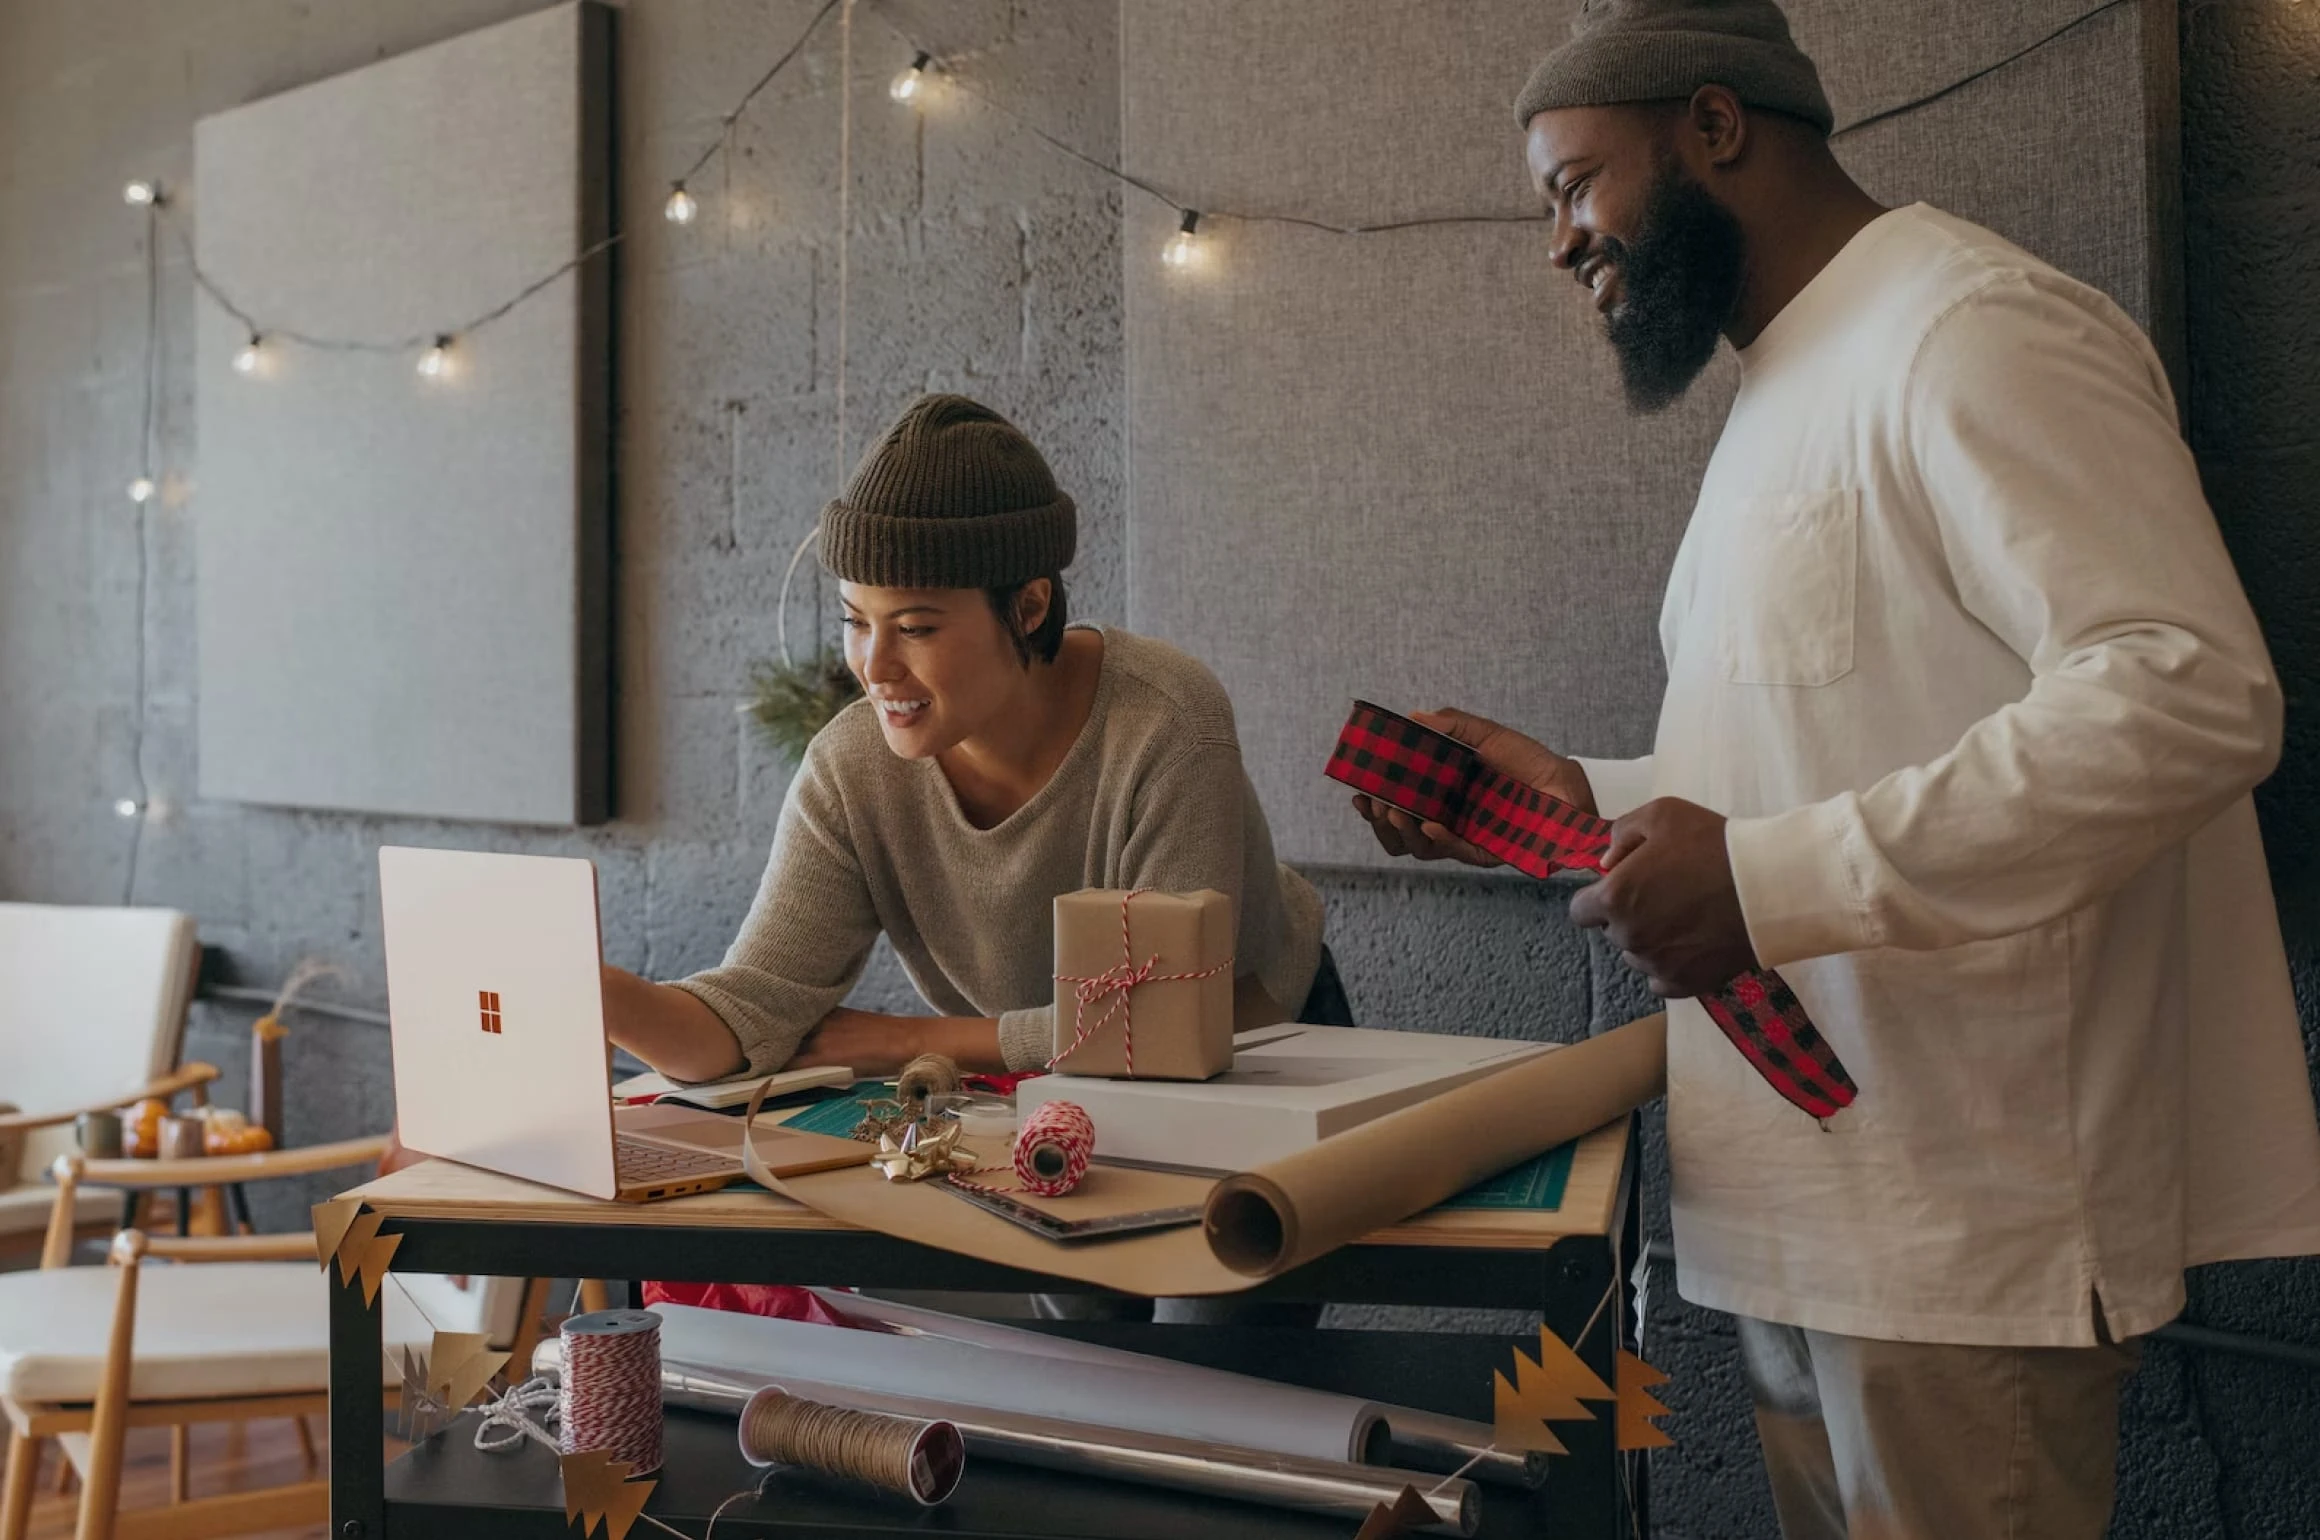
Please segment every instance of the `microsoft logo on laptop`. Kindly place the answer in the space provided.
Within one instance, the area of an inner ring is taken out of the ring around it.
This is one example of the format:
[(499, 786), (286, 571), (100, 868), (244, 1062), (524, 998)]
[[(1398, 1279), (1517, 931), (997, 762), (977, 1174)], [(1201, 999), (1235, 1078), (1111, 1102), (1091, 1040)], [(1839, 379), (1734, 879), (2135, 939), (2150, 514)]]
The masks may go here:
[(486, 1034), (501, 1035), (503, 1031), (500, 995), (494, 991), (479, 991), (479, 1004), (481, 1019), (481, 1030)]

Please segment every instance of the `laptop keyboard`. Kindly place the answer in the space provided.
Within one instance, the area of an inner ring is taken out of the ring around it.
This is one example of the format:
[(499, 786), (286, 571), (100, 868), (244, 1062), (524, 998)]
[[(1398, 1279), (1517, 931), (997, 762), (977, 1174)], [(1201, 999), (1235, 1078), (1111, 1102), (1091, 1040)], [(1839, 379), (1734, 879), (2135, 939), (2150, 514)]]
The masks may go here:
[(735, 1162), (730, 1158), (699, 1151), (654, 1144), (623, 1135), (616, 1137), (616, 1170), (618, 1178), (625, 1184), (672, 1180), (720, 1174), (732, 1170)]

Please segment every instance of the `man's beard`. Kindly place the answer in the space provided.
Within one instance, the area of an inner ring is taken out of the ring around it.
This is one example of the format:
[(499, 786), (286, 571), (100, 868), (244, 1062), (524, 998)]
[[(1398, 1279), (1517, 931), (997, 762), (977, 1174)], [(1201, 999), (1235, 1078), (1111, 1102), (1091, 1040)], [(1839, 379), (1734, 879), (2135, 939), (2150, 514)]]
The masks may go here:
[(1606, 236), (1603, 243), (1621, 286), (1620, 300), (1606, 319), (1606, 334), (1618, 358), (1626, 397), (1635, 411), (1657, 412), (1680, 398), (1713, 357), (1721, 332), (1735, 309), (1742, 283), (1745, 239), (1736, 217), (1672, 160), (1659, 170), (1638, 236), (1631, 245)]

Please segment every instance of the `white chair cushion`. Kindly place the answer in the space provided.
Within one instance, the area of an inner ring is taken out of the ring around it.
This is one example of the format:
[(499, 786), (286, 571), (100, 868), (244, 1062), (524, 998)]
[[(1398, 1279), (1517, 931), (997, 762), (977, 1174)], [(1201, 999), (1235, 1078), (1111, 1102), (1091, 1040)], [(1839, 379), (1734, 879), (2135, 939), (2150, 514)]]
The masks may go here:
[[(174, 1265), (148, 1261), (140, 1270), (131, 1394), (139, 1402), (320, 1391), (328, 1384), (329, 1290), (341, 1286), (312, 1263), (236, 1262)], [(120, 1273), (112, 1267), (88, 1266), (0, 1274), (0, 1393), (18, 1402), (91, 1402), (101, 1381)], [(390, 1277), (382, 1289), (386, 1349), (414, 1346), (423, 1356), (433, 1332)], [(382, 1385), (399, 1383), (399, 1376), (382, 1357)]]
[[(0, 1237), (44, 1232), (48, 1226), (56, 1197), (56, 1188), (45, 1181), (0, 1190)], [(120, 1189), (82, 1188), (75, 1196), (75, 1225), (118, 1224), (124, 1212), (124, 1195)]]

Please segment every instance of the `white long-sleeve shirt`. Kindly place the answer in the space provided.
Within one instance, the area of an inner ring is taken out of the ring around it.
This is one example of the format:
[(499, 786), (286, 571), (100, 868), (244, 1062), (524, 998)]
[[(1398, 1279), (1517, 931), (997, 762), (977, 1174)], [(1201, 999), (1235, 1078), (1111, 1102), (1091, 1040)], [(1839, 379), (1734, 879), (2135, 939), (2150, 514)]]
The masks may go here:
[(2262, 639), (2203, 497), (2158, 358), (2111, 301), (1985, 231), (1920, 204), (1870, 223), (1740, 355), (1743, 378), (1670, 578), (1660, 629), (1670, 677), (1652, 757), (1585, 764), (1606, 814), (1669, 795), (1723, 811), (1735, 881), (1759, 960), (1786, 976), (1860, 1086), (1859, 1101), (1824, 1129), (1777, 1097), (1691, 1001), (1670, 1012), (1668, 1120), (1680, 1291), (1709, 1307), (1855, 1336), (1962, 1343), (2065, 1346), (2148, 1331), (2180, 1311), (2187, 1264), (2320, 1251), (2320, 1134), (2250, 793), (2279, 755), (2281, 696)]

